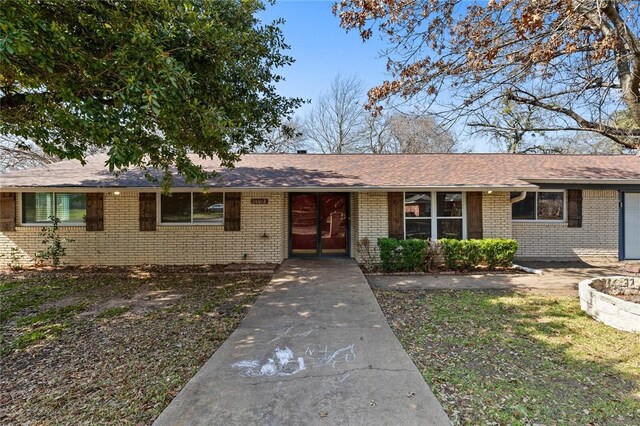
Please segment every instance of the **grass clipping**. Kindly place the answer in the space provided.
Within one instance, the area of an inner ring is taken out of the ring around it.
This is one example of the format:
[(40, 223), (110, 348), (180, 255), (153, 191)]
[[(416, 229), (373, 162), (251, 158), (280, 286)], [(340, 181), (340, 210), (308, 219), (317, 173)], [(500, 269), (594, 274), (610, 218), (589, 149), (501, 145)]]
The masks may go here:
[(1, 320), (2, 332), (0, 350), (0, 389), (1, 423), (21, 424), (28, 423), (149, 423), (162, 411), (186, 383), (238, 325), (270, 278), (266, 275), (232, 275), (146, 274), (142, 276), (80, 273), (76, 274), (31, 274), (0, 277)]

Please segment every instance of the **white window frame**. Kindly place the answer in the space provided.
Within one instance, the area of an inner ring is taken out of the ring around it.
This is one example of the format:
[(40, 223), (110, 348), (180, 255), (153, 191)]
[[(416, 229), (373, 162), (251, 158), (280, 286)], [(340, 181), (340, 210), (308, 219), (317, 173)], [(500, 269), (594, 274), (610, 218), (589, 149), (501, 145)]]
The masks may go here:
[[(467, 240), (467, 191), (457, 191), (451, 190), (449, 191), (403, 191), (403, 219), (404, 237), (406, 240), (407, 231), (406, 227), (407, 221), (406, 211), (405, 207), (406, 193), (423, 193), (431, 195), (431, 216), (427, 217), (423, 217), (409, 218), (409, 220), (416, 219), (431, 219), (431, 240), (438, 240), (437, 229), (437, 221), (441, 219), (462, 219), (462, 239)], [(437, 216), (437, 193), (462, 193), (462, 216), (458, 216), (454, 217), (450, 216)]]
[[(85, 195), (85, 204), (87, 192), (51, 191), (24, 191), (17, 194), (19, 194), (16, 201), (18, 203), (19, 219), (19, 226), (24, 227), (52, 227), (53, 225), (52, 221), (42, 222), (23, 222), (24, 212), (23, 194), (35, 194), (37, 193), (52, 194), (53, 196), (52, 212), (55, 217), (56, 194), (76, 194), (80, 193)], [(86, 227), (86, 221), (79, 222), (61, 222), (57, 225), (60, 227)], [(86, 203), (85, 205), (85, 219), (86, 217)]]
[[(562, 189), (540, 189), (542, 190), (530, 191), (526, 191), (527, 193), (531, 193), (535, 194), (534, 203), (534, 209), (535, 219), (513, 219), (512, 205), (510, 205), (512, 220), (512, 222), (521, 223), (563, 223), (568, 222), (567, 194), (567, 191)], [(557, 192), (555, 193), (563, 192), (563, 215), (562, 219), (537, 219), (538, 211), (538, 192)]]
[(222, 192), (223, 215), (221, 223), (205, 222), (193, 222), (193, 197), (194, 193), (203, 193), (201, 192), (185, 191), (183, 192), (175, 192), (172, 194), (179, 194), (190, 193), (190, 214), (191, 222), (162, 222), (162, 202), (162, 194), (160, 193), (158, 194), (156, 202), (157, 206), (156, 211), (157, 223), (162, 226), (224, 226), (224, 212), (226, 207), (225, 196), (225, 192)]

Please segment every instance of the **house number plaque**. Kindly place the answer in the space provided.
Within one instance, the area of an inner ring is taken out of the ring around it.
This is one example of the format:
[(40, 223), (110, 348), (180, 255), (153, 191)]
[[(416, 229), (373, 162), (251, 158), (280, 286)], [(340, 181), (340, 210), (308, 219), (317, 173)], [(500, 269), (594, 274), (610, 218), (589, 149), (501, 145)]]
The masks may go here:
[(259, 204), (263, 205), (268, 204), (268, 198), (252, 198), (251, 200), (251, 204)]

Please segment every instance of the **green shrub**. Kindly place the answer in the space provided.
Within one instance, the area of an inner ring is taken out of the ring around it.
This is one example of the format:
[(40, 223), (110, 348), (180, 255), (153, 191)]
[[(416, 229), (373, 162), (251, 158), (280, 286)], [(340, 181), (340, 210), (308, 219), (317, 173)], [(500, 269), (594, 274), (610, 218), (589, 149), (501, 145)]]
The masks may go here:
[(386, 272), (411, 271), (415, 271), (421, 269), (424, 263), (427, 241), (419, 239), (400, 240), (392, 238), (381, 238), (377, 240), (380, 251), (380, 265), (382, 270)]
[(42, 239), (42, 244), (46, 247), (42, 250), (35, 253), (38, 264), (46, 260), (50, 260), (52, 265), (56, 267), (60, 265), (62, 261), (62, 258), (66, 256), (66, 249), (63, 243), (72, 242), (75, 240), (60, 237), (59, 232), (59, 227), (60, 219), (54, 216), (49, 217), (52, 222), (52, 226), (41, 228), (40, 236)]
[(518, 248), (518, 244), (517, 241), (510, 239), (484, 239), (480, 240), (482, 247), (483, 259), (489, 268), (504, 267), (508, 267), (512, 266), (514, 258)]
[(382, 270), (386, 272), (406, 272), (422, 270), (432, 271), (442, 255), (446, 266), (449, 270), (458, 271), (468, 271), (473, 269), (483, 262), (491, 269), (498, 267), (511, 267), (518, 247), (517, 241), (510, 239), (485, 239), (479, 240), (473, 239), (469, 240), (443, 239), (432, 241), (418, 239), (400, 240), (392, 238), (379, 238), (378, 243), (380, 250), (380, 265)]
[(518, 246), (516, 240), (506, 239), (458, 240), (449, 239), (439, 240), (447, 268), (456, 271), (465, 270), (470, 270), (478, 266), (481, 262), (485, 262), (489, 268), (504, 267), (508, 267), (512, 265)]
[(456, 271), (465, 271), (473, 269), (481, 262), (483, 258), (480, 240), (468, 240), (446, 239), (440, 239), (439, 241), (447, 268)]

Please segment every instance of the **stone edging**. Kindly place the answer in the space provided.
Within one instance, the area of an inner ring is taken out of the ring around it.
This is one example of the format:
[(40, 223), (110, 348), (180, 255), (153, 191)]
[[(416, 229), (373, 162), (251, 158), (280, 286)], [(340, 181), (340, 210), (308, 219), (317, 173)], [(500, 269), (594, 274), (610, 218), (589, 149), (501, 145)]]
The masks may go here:
[(636, 278), (632, 277), (618, 276), (610, 276), (588, 279), (579, 283), (579, 292), (581, 309), (598, 321), (620, 330), (640, 333), (640, 304), (635, 303), (621, 299), (617, 297), (606, 294), (595, 289), (592, 284), (599, 281), (606, 281), (631, 280), (635, 283)]

